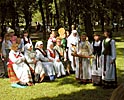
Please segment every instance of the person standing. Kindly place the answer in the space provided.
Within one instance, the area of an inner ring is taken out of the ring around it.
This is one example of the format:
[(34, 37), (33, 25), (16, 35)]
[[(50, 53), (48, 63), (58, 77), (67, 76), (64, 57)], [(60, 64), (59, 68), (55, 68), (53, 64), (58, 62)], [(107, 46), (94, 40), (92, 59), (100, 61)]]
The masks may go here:
[(72, 56), (72, 51), (73, 53), (72, 48), (72, 44), (75, 44), (76, 48), (76, 52), (78, 50), (78, 46), (80, 38), (79, 40), (79, 36), (76, 30), (73, 30), (69, 37), (68, 37), (67, 41), (68, 53), (68, 57), (71, 62), (72, 71), (75, 71), (76, 65), (75, 67), (75, 63), (76, 57)]
[(8, 77), (8, 76), (7, 73), (8, 75), (7, 70), (7, 64), (9, 56), (10, 48), (11, 50), (12, 43), (10, 39), (11, 39), (9, 34), (7, 32), (4, 36), (4, 38), (2, 44), (2, 51), (1, 49), (3, 61), (4, 68), (5, 76)]
[(79, 79), (81, 83), (86, 84), (90, 82), (91, 82), (91, 65), (90, 58), (92, 58), (92, 51), (90, 42), (86, 40), (87, 36), (86, 33), (83, 33), (81, 36), (81, 40), (79, 44), (79, 51), (77, 53), (79, 56), (79, 64), (77, 64), (76, 69), (76, 74), (75, 72), (76, 76), (76, 79)]
[(102, 79), (104, 83), (103, 82), (103, 87), (106, 88), (113, 88), (117, 86), (117, 82), (116, 69), (116, 61), (115, 63), (116, 59), (116, 52), (115, 41), (116, 40), (112, 39), (112, 34), (110, 30), (105, 30), (104, 33), (105, 38), (102, 43)]
[(29, 43), (33, 45), (30, 37), (29, 38), (29, 33), (26, 31), (24, 31), (23, 36), (21, 40), (21, 44), (20, 44), (22, 47), (21, 52), (24, 52), (25, 48), (24, 48), (27, 43)]
[(13, 45), (13, 43), (16, 43), (17, 35), (16, 37), (15, 33), (13, 29), (9, 29), (8, 34), (10, 35), (10, 39)]
[(92, 79), (93, 85), (101, 85), (101, 80), (102, 72), (101, 61), (101, 57), (102, 45), (102, 41), (100, 39), (100, 34), (96, 33), (94, 33), (94, 40), (91, 45), (94, 57), (92, 60)]

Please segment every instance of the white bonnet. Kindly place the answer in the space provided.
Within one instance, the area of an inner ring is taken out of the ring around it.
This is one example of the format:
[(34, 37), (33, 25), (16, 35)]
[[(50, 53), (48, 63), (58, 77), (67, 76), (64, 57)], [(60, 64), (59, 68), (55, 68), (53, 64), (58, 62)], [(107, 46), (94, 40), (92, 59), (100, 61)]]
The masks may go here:
[(50, 46), (51, 44), (52, 46), (53, 42), (49, 41), (47, 45), (47, 48), (51, 47)]
[(44, 43), (41, 41), (37, 41), (35, 45), (35, 48), (39, 48), (37, 47), (39, 46)]
[(26, 50), (30, 48), (32, 45), (33, 44), (27, 43), (25, 46), (25, 48)]
[(77, 30), (72, 30), (72, 34), (76, 33), (77, 35)]

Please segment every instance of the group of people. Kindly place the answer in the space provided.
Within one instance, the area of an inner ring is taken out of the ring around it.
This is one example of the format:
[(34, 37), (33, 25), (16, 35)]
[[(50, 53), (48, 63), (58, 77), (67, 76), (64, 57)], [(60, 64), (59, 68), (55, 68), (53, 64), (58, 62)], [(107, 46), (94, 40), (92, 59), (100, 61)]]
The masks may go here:
[[(78, 34), (76, 30), (73, 30), (71, 34), (68, 38), (69, 56), (70, 54), (69, 58), (71, 62), (71, 67), (72, 65), (73, 70), (75, 70), (76, 79), (80, 81), (78, 82), (82, 84), (93, 83), (93, 85), (99, 85), (104, 87), (102, 88), (113, 88), (117, 87), (117, 83), (116, 68), (116, 62), (115, 64), (116, 56), (116, 52), (115, 41), (116, 40), (112, 39), (112, 35), (111, 31), (107, 29), (107, 30), (104, 31), (104, 38), (101, 39), (101, 35), (98, 33), (94, 33), (93, 38), (95, 39), (90, 43), (87, 39), (87, 34), (83, 32), (79, 38)], [(70, 44), (72, 45), (69, 45)]]
[(5, 34), (4, 39), (2, 43), (2, 56), (4, 57), (4, 61), (5, 71), (8, 75), (12, 84), (10, 85), (13, 87), (17, 87), (24, 88), (27, 86), (31, 86), (36, 82), (43, 82), (45, 76), (48, 76), (50, 81), (54, 81), (56, 79), (54, 78), (59, 78), (70, 74), (72, 70), (74, 73), (75, 71), (75, 79), (79, 81), (82, 84), (93, 83), (93, 85), (99, 85), (103, 84), (104, 88), (113, 87), (111, 88), (116, 87), (117, 83), (116, 70), (116, 63), (115, 65), (116, 55), (115, 40), (112, 39), (111, 36), (112, 35), (110, 31), (106, 30), (104, 33), (105, 38), (102, 41), (99, 34), (95, 34), (93, 35), (94, 39), (91, 44), (88, 40), (87, 34), (83, 32), (80, 36), (78, 33), (75, 29), (72, 29), (71, 34), (63, 28), (58, 29), (59, 36), (56, 36), (56, 34), (54, 30), (52, 30), (47, 42), (46, 50), (44, 50), (44, 45), (43, 41), (37, 41), (35, 45), (33, 45), (27, 31), (24, 31), (23, 37), (18, 37), (14, 35), (14, 31), (12, 30)]

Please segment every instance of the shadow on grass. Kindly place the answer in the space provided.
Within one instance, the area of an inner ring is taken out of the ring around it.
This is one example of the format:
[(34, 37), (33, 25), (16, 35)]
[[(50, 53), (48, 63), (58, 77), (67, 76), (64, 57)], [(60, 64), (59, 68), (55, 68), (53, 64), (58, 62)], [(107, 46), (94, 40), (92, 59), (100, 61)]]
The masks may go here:
[[(72, 76), (68, 76), (60, 79), (57, 79), (58, 85), (68, 85), (68, 84), (76, 86), (77, 88), (80, 87), (84, 87), (84, 88), (78, 91), (69, 93), (68, 94), (66, 93), (59, 94), (56, 96), (51, 97), (51, 96), (40, 97), (33, 99), (30, 100), (110, 100), (111, 95), (114, 89), (104, 89), (101, 87), (95, 86), (97, 87), (93, 86), (91, 87), (93, 88), (87, 89), (86, 90), (85, 86), (87, 87), (91, 85), (92, 84), (84, 85), (78, 84), (76, 80), (74, 78), (74, 74), (70, 75)], [(119, 70), (121, 69), (117, 68), (117, 71), (119, 75), (117, 75), (118, 85), (120, 85), (123, 81), (124, 83), (124, 70)]]
[(60, 79), (59, 80), (58, 86), (59, 85), (67, 85), (68, 84), (76, 86), (76, 87), (80, 87), (82, 85), (78, 84), (78, 83), (75, 79), (75, 75), (73, 73), (73, 75)]
[[(99, 88), (97, 88), (93, 90), (89, 90), (83, 89), (79, 91), (70, 93), (71, 94), (59, 94), (59, 95), (54, 97), (50, 97), (46, 96), (47, 97), (43, 97), (39, 98), (41, 97), (34, 99), (30, 99), (33, 100), (109, 100), (111, 96), (111, 94), (113, 90), (114, 89), (106, 89), (108, 90), (101, 89), (99, 92)], [(104, 93), (107, 92), (109, 93)]]
[(119, 70), (117, 67), (117, 76), (118, 84), (123, 83), (124, 83), (124, 70)]

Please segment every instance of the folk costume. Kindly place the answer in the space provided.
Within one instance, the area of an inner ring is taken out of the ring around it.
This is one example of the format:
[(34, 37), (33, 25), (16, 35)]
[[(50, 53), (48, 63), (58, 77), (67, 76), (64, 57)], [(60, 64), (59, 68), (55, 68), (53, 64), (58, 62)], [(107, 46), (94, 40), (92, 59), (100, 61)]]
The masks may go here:
[[(51, 42), (53, 42), (55, 46), (56, 40), (56, 35), (55, 30), (52, 30), (49, 38), (48, 37), (47, 45)], [(47, 48), (48, 48), (48, 47), (47, 46)]]
[(92, 46), (94, 58), (92, 60), (92, 79), (93, 85), (101, 85), (101, 81), (102, 71), (102, 67), (101, 62), (102, 64), (101, 59), (102, 45), (102, 41), (100, 40), (98, 41), (94, 41), (92, 42)]
[[(63, 48), (60, 46), (56, 45), (55, 47), (54, 45), (54, 51), (55, 49), (58, 54), (59, 54), (59, 58), (62, 62), (69, 76), (70, 73), (71, 63), (67, 58), (68, 57), (64, 57), (67, 56), (63, 54), (65, 54)], [(62, 54), (62, 55), (61, 56), (61, 54)]]
[(17, 44), (13, 44), (12, 47), (12, 48), (9, 54), (8, 70), (8, 74), (10, 79), (12, 83), (16, 83), (14, 82), (18, 81), (28, 85), (31, 85), (32, 81), (31, 73), (29, 68), (27, 64), (25, 62), (25, 56), (24, 58), (23, 54), (16, 50), (13, 49), (17, 48), (18, 50), (18, 45)]
[(8, 56), (10, 51), (11, 45), (12, 47), (12, 42), (9, 40), (4, 40), (2, 43), (2, 53), (4, 57), (8, 58)]
[(24, 55), (29, 66), (31, 71), (32, 71), (32, 74), (34, 74), (34, 79), (35, 77), (34, 81), (37, 82), (41, 82), (43, 80), (45, 73), (44, 69), (41, 62), (39, 61), (37, 61), (36, 56), (36, 51), (35, 53), (32, 49), (32, 45), (28, 43), (25, 45), (25, 50)]
[[(52, 45), (53, 47), (53, 43), (52, 42), (48, 44), (48, 51), (47, 49), (48, 53), (47, 51), (48, 55), (48, 58), (52, 60), (55, 68), (56, 74), (57, 72), (57, 77), (61, 77), (62, 75), (66, 75), (66, 73), (63, 65), (61, 61), (60, 62), (59, 53), (58, 55), (57, 51), (50, 47)], [(59, 60), (59, 61), (58, 62), (58, 60)]]
[(33, 45), (31, 40), (29, 36), (28, 37), (28, 32), (26, 31), (25, 30), (23, 38), (21, 40), (21, 48), (22, 46), (21, 52), (24, 52), (25, 48), (24, 48), (27, 43), (31, 43), (29, 44)]
[(35, 45), (36, 51), (35, 49), (36, 53), (36, 59), (37, 59), (39, 64), (42, 64), (45, 71), (45, 74), (50, 77), (51, 82), (52, 81), (55, 80), (55, 72), (54, 67), (52, 61), (51, 63), (47, 56), (47, 52), (42, 49), (44, 48), (39, 48), (40, 45), (43, 45), (43, 42), (42, 41), (38, 41), (38, 43), (37, 41)]
[(64, 51), (63, 54), (65, 60), (68, 60), (68, 53), (67, 40), (67, 34), (64, 28), (60, 28), (58, 31), (61, 38), (61, 45)]
[[(73, 30), (69, 37), (68, 37), (67, 41), (68, 45), (67, 43), (68, 51), (68, 57), (71, 62), (71, 66), (73, 71), (75, 71), (75, 67), (76, 68), (74, 61), (75, 62), (74, 60), (76, 60), (76, 57), (72, 56), (72, 51), (73, 53), (72, 48), (72, 44), (75, 44), (76, 46), (76, 50), (78, 51), (79, 38), (78, 34), (76, 30)], [(75, 36), (74, 37), (74, 35), (75, 35)]]
[(7, 71), (7, 64), (9, 56), (9, 54), (12, 44), (12, 42), (11, 42), (9, 34), (5, 34), (4, 41), (3, 39), (2, 46), (2, 51), (1, 49), (3, 57), (4, 61), (3, 59), (4, 70), (5, 76), (7, 76), (8, 78)]
[(13, 29), (9, 29), (8, 34), (10, 35), (11, 39), (10, 39), (13, 45), (14, 42), (15, 44), (16, 42), (17, 36), (15, 36), (15, 33)]
[(85, 40), (82, 41), (81, 39), (81, 42), (79, 44), (79, 50), (77, 54), (81, 56), (85, 56), (83, 57), (79, 57), (79, 63), (77, 67), (76, 65), (76, 78), (81, 80), (82, 82), (86, 83), (90, 81), (91, 81), (91, 65), (89, 56), (93, 55), (92, 54), (91, 46), (89, 42), (85, 39)]
[(107, 38), (103, 40), (102, 47), (102, 79), (104, 82), (104, 86), (106, 87), (107, 86), (108, 87), (110, 85), (115, 85), (113, 86), (117, 85), (117, 81), (116, 70), (116, 62), (115, 64), (116, 57), (116, 53), (115, 40), (114, 40), (110, 38)]

